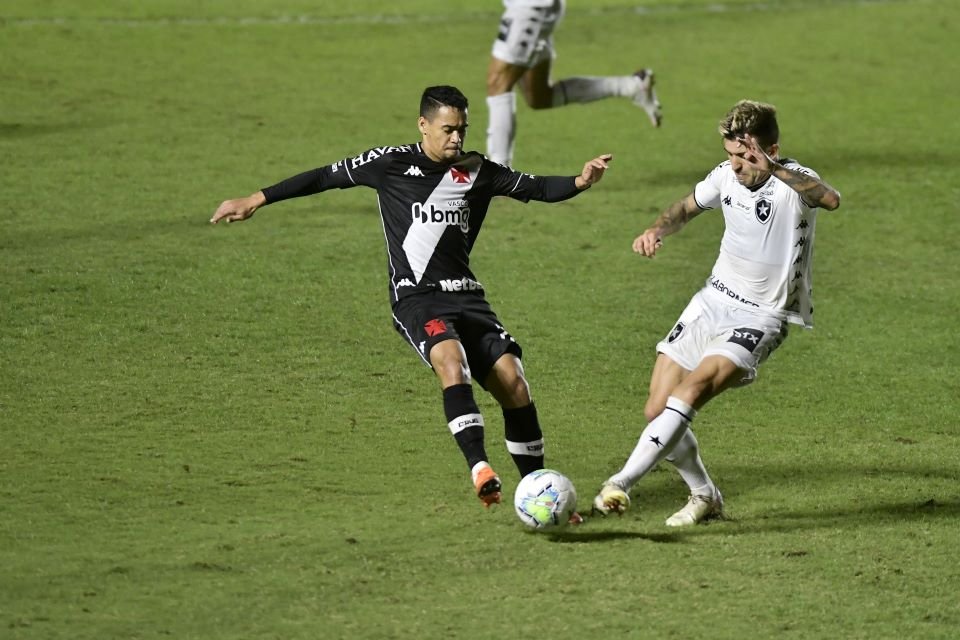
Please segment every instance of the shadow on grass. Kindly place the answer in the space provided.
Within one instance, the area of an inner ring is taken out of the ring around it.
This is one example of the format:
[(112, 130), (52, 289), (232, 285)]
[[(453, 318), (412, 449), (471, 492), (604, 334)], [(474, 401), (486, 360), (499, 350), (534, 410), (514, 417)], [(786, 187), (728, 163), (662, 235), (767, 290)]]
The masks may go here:
[(582, 543), (605, 542), (626, 539), (640, 539), (658, 543), (684, 543), (684, 535), (676, 533), (654, 533), (630, 531), (586, 531), (578, 528), (565, 530), (547, 535), (552, 542), (565, 543)]
[(706, 535), (721, 535), (726, 536), (770, 532), (792, 532), (822, 528), (856, 528), (893, 521), (898, 522), (917, 520), (946, 519), (960, 519), (960, 501), (939, 501), (932, 499), (922, 502), (898, 502), (856, 506), (839, 509), (828, 509), (780, 510), (764, 517), (745, 520), (729, 516), (693, 527), (685, 528), (663, 533), (620, 530), (589, 531), (589, 522), (557, 532), (545, 534), (552, 543), (600, 543), (626, 539), (636, 539), (665, 544), (686, 543), (690, 538)]

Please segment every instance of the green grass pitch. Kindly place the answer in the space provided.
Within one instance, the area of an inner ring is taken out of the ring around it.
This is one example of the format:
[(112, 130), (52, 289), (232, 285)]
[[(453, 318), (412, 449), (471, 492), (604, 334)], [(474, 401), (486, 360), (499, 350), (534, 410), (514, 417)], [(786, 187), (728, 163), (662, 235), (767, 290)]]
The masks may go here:
[[(555, 76), (625, 74), (645, 65), (655, 68), (666, 121), (657, 131), (625, 100), (536, 112), (520, 105), (516, 167), (535, 173), (572, 174), (599, 152), (616, 156), (603, 184), (559, 206), (495, 201), (472, 258), (494, 307), (525, 350), (525, 364), (547, 437), (548, 463), (571, 476), (584, 510), (601, 481), (621, 464), (639, 434), (654, 346), (708, 274), (722, 231), (718, 216), (700, 216), (649, 262), (630, 253), (631, 240), (723, 157), (715, 122), (740, 97), (770, 101), (780, 108), (783, 152), (815, 168), (844, 195), (840, 211), (820, 214), (814, 271), (817, 327), (793, 332), (750, 388), (726, 394), (701, 411), (696, 427), (706, 462), (726, 498), (730, 520), (676, 532), (662, 523), (686, 498), (678, 476), (667, 467), (643, 479), (624, 518), (597, 519), (556, 537), (528, 533), (507, 504), (486, 512), (472, 495), (467, 470), (444, 424), (437, 381), (389, 326), (383, 243), (372, 191), (340, 190), (267, 208), (242, 225), (212, 227), (206, 222), (218, 203), (378, 144), (415, 142), (417, 101), (427, 84), (455, 83), (472, 98), (470, 148), (484, 150), (484, 72), (501, 7), (499, 2), (278, 0), (2, 1), (0, 11), (0, 637), (12, 640), (82, 639), (819, 638), (956, 638), (960, 624), (956, 544), (960, 522), (960, 339), (960, 225), (958, 221), (960, 5), (950, 0), (572, 0), (557, 37)], [(518, 480), (501, 442), (499, 411), (484, 394), (489, 450), (510, 494)]]

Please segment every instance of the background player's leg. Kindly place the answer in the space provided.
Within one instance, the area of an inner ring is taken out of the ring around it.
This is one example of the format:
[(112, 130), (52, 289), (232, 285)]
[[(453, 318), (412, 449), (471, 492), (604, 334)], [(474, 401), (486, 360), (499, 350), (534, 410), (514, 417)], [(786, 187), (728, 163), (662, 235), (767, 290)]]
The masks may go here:
[(486, 155), (492, 160), (509, 167), (512, 161), (516, 128), (516, 100), (513, 90), (514, 86), (526, 70), (524, 67), (508, 63), (492, 57), (488, 68), (487, 79), (487, 104), (489, 116), (487, 134)]
[(654, 90), (654, 78), (651, 70), (645, 69), (631, 75), (621, 76), (594, 76), (572, 77), (561, 80), (552, 85), (550, 106), (557, 107), (572, 103), (585, 103), (611, 97), (623, 97), (631, 99), (637, 107), (643, 108), (654, 127), (659, 127), (662, 118), (661, 106)]
[(486, 380), (486, 387), (503, 408), (506, 446), (516, 465), (521, 477), (544, 466), (544, 447), (542, 431), (539, 422), (536, 408), (530, 396), (529, 387), (524, 375), (521, 360), (513, 354), (507, 353), (498, 359)]

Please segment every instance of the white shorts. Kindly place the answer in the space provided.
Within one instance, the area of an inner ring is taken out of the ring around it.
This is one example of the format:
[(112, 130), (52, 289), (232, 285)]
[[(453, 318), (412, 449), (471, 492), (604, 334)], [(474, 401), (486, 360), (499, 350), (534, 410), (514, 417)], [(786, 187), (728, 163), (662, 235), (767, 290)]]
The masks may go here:
[(545, 61), (551, 61), (555, 56), (552, 39), (552, 33), (563, 17), (565, 10), (565, 0), (554, 0), (553, 5), (542, 7), (527, 7), (513, 6), (506, 9), (502, 15), (498, 35), (492, 47), (492, 55), (499, 60), (522, 67), (531, 68)]
[(752, 382), (756, 376), (758, 366), (787, 338), (787, 322), (779, 315), (730, 304), (725, 297), (708, 288), (704, 288), (693, 297), (666, 338), (657, 344), (657, 351), (664, 354), (685, 369), (693, 371), (705, 356), (718, 355), (725, 357), (746, 372), (740, 384)]

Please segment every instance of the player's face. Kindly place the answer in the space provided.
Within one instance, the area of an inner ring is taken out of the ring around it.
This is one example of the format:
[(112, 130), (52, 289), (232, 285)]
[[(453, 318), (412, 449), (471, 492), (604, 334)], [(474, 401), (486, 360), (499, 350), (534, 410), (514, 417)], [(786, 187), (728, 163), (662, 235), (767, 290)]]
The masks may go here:
[[(756, 160), (739, 140), (724, 139), (724, 148), (731, 163), (731, 167), (741, 185), (749, 188), (763, 183), (769, 178), (770, 173), (759, 169), (756, 165)], [(777, 145), (773, 145), (765, 150), (769, 156), (776, 157), (777, 151)]]
[(422, 135), (422, 146), (426, 154), (434, 161), (444, 163), (453, 161), (461, 156), (467, 128), (467, 112), (447, 106), (441, 106), (433, 115), (431, 120), (421, 116), (417, 122)]

